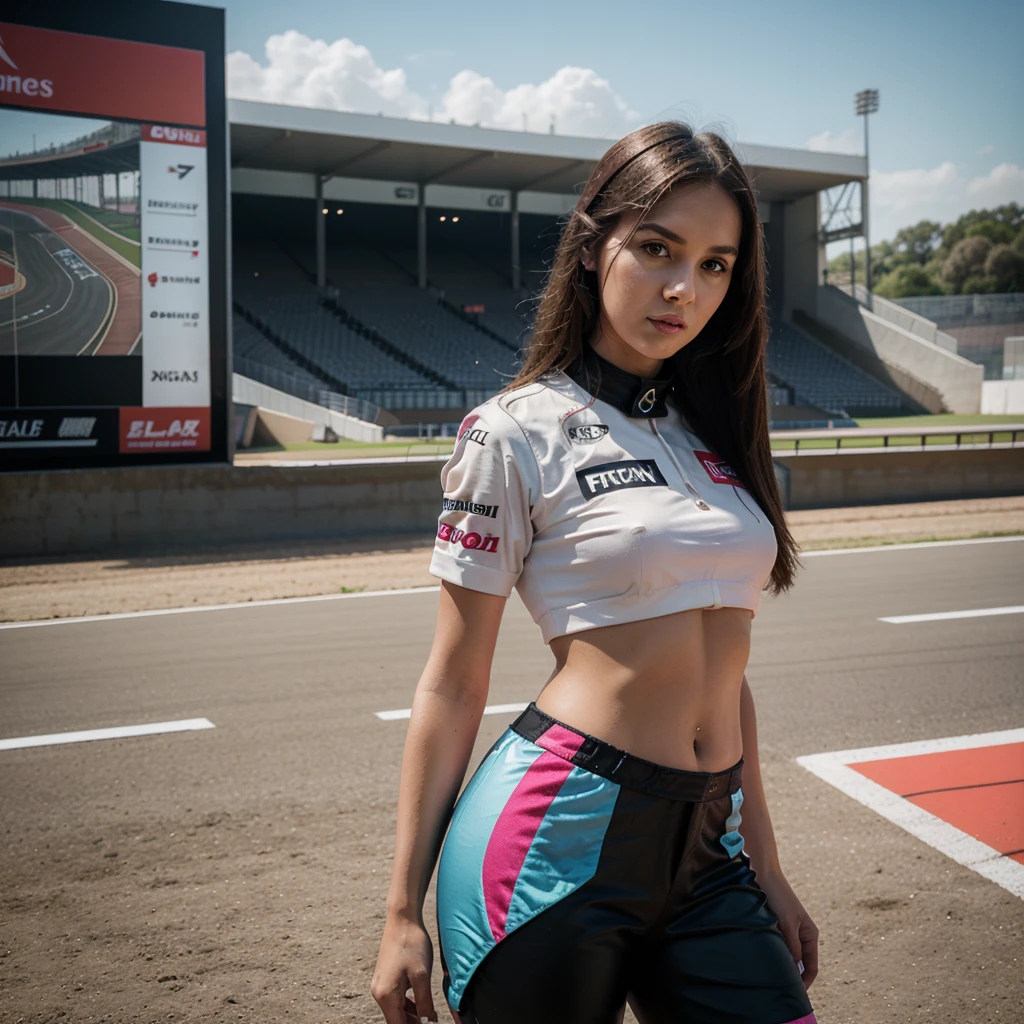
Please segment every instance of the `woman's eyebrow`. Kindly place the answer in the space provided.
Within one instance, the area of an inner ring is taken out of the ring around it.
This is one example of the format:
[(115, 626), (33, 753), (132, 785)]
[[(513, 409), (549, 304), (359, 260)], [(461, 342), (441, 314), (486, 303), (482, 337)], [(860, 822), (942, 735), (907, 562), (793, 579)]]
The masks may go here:
[[(637, 227), (637, 231), (646, 229), (654, 231), (671, 240), (678, 244), (685, 245), (686, 240), (669, 229), (655, 222), (645, 222)], [(709, 252), (726, 255), (738, 256), (738, 249), (730, 245), (709, 246)]]

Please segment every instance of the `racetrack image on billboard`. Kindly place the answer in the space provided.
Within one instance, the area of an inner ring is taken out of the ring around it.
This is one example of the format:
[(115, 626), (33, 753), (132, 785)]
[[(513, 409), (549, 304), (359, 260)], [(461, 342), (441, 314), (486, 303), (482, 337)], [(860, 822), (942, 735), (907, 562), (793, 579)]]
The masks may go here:
[[(212, 282), (206, 79), (207, 58), (202, 35), (183, 34), (184, 47), (0, 21), (0, 214), (0, 469), (105, 464), (210, 452), (213, 395), (212, 366), (227, 350), (221, 327), (211, 356), (211, 287), (223, 304), (223, 286)], [(216, 258), (223, 265), (221, 230), (216, 229)], [(213, 144), (222, 150), (223, 134), (216, 125)], [(223, 280), (223, 266), (213, 276)]]
[[(93, 120), (5, 110), (0, 111), (0, 179), (5, 194), (0, 195), (0, 355), (139, 355), (142, 330), (139, 170), (140, 125), (108, 122), (97, 129)], [(17, 152), (15, 143), (30, 132), (35, 139), (62, 138), (77, 132), (68, 142), (46, 144), (29, 153)]]

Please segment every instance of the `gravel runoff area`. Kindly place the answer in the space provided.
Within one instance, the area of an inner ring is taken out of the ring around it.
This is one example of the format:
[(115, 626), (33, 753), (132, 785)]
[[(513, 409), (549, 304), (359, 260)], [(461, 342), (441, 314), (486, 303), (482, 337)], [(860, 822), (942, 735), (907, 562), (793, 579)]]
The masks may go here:
[[(21, 621), (318, 595), (436, 585), (438, 581), (427, 572), (432, 538), (415, 536), (388, 537), (223, 548), (153, 556), (110, 559), (59, 559), (7, 560), (0, 563), (0, 621)], [(789, 523), (803, 550), (952, 539), (1024, 533), (1024, 496), (1003, 498), (943, 501), (789, 512)]]

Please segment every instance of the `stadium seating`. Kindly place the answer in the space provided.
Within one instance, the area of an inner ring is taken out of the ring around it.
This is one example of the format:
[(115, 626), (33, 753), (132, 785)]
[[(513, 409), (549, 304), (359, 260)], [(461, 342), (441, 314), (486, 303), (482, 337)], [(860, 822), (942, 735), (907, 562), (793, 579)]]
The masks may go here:
[(368, 390), (436, 387), (436, 382), (430, 381), (414, 369), (395, 360), (365, 337), (347, 326), (321, 303), (314, 288), (300, 268), (272, 246), (236, 250), (234, 297), (241, 306), (325, 372), (346, 384), (352, 394), (360, 395)]
[[(429, 289), (418, 289), (413, 275), (414, 255), (411, 251), (378, 251), (369, 247), (335, 248), (328, 252), (328, 304), (320, 300), (311, 279), (311, 253), (270, 244), (236, 248), (235, 297), (239, 304), (315, 366), (347, 385), (350, 393), (389, 404), (380, 391), (427, 393), (438, 388), (492, 394), (514, 375), (528, 338), (534, 300), (515, 294), (496, 265), (455, 248), (431, 254)], [(853, 411), (899, 412), (903, 401), (896, 391), (846, 361), (789, 323), (774, 323), (767, 354), (774, 401), (787, 394), (791, 404), (816, 407), (838, 417)], [(238, 354), (284, 370), (292, 360), (245, 326), (239, 330)], [(466, 314), (466, 305), (483, 305), (483, 314)], [(420, 399), (404, 404), (421, 405)]]
[(819, 407), (828, 412), (838, 414), (852, 410), (878, 410), (879, 414), (899, 411), (903, 403), (900, 395), (881, 382), (844, 360), (791, 324), (777, 321), (773, 326), (768, 349), (768, 365), (770, 373), (792, 388), (797, 403)]

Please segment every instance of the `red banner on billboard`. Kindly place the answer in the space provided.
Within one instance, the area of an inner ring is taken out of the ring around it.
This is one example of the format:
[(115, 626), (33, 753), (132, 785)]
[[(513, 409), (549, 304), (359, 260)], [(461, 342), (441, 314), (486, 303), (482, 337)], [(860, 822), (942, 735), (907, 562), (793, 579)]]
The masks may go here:
[(143, 141), (202, 147), (206, 147), (206, 132), (199, 129), (174, 127), (163, 125), (154, 125), (146, 124), (141, 126), (141, 136)]
[(201, 51), (114, 39), (0, 22), (0, 104), (131, 120), (205, 126), (204, 55)]
[(210, 407), (175, 408), (171, 407), (121, 407), (120, 412), (120, 453), (145, 453), (175, 451), (210, 451)]

